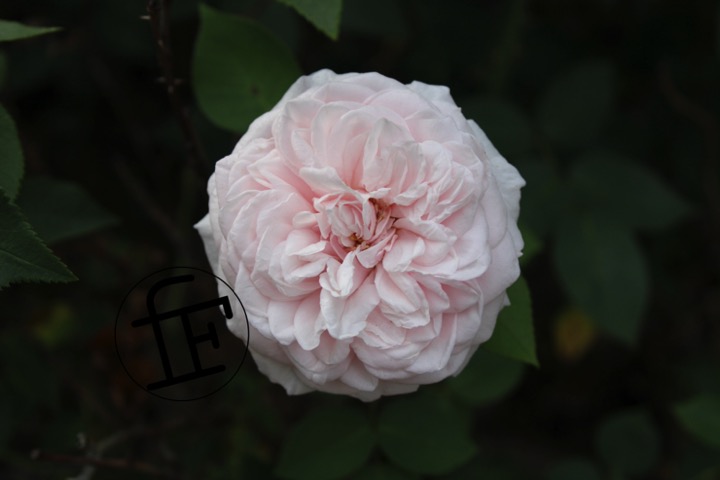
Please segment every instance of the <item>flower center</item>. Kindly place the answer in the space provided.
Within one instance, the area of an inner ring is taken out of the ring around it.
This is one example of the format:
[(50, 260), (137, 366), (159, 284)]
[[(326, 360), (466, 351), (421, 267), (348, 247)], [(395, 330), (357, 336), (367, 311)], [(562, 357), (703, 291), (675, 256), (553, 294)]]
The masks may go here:
[(390, 207), (381, 200), (357, 193), (355, 195), (344, 193), (333, 195), (327, 195), (315, 200), (315, 208), (318, 213), (318, 222), (323, 238), (328, 239), (331, 246), (339, 258), (343, 258), (349, 251), (365, 251), (380, 243), (387, 243), (388, 237), (394, 234), (393, 224), (396, 219), (390, 215)]

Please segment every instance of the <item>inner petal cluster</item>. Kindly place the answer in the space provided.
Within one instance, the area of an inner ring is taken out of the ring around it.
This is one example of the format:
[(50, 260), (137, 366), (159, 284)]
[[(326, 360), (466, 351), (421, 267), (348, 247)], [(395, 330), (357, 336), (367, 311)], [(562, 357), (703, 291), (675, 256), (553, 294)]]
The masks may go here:
[(372, 268), (382, 260), (385, 251), (392, 247), (394, 240), (397, 236), (394, 225), (396, 218), (391, 215), (391, 209), (383, 200), (372, 197), (368, 194), (354, 191), (328, 194), (314, 200), (317, 222), (322, 239), (328, 242), (330, 254), (342, 261), (348, 253), (354, 252), (360, 264), (367, 268)]

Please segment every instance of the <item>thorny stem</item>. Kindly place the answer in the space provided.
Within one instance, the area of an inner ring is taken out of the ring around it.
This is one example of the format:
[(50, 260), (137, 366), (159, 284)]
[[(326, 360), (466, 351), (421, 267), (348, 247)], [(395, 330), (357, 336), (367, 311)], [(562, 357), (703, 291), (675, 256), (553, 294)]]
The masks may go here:
[[(163, 75), (160, 81), (165, 85), (172, 110), (185, 138), (188, 160), (186, 167), (181, 174), (181, 186), (182, 194), (180, 198), (177, 219), (181, 229), (192, 223), (194, 212), (194, 190), (196, 186), (192, 172), (196, 172), (202, 178), (208, 178), (212, 166), (208, 161), (203, 149), (196, 130), (189, 116), (188, 110), (181, 99), (178, 88), (182, 81), (176, 77), (173, 66), (170, 33), (169, 8), (170, 0), (148, 0), (147, 7), (148, 16), (145, 18), (150, 21), (155, 43), (157, 60)], [(179, 250), (179, 260), (184, 263), (192, 259), (187, 242), (182, 241)]]
[(185, 138), (189, 164), (206, 177), (210, 166), (201, 144), (196, 130), (190, 119), (188, 111), (178, 93), (178, 88), (182, 81), (175, 77), (172, 59), (168, 13), (169, 0), (149, 0), (147, 6), (148, 17), (146, 17), (150, 22), (155, 42), (157, 59), (163, 75), (160, 80), (166, 87), (171, 107)]

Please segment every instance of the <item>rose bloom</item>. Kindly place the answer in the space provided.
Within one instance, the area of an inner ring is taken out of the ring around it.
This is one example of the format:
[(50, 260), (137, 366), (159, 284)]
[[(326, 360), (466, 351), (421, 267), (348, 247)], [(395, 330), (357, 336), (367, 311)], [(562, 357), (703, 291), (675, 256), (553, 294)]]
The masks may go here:
[[(499, 311), (509, 303), (505, 290), (519, 277), (518, 258), (524, 245), (516, 223), (523, 180), (515, 168), (500, 155), (477, 124), (463, 116), (446, 88), (417, 82), (405, 85), (377, 73), (339, 74), (324, 70), (298, 79), (272, 110), (255, 120), (230, 155), (219, 161), (208, 185), (209, 213), (197, 225), (214, 272), (234, 288), (247, 312), (250, 327), (249, 349), (261, 372), (293, 394), (320, 391), (349, 395), (364, 400), (415, 391), (419, 385), (437, 382), (461, 371), (479, 345), (491, 336)], [(227, 323), (233, 333), (248, 342), (246, 320), (235, 317)]]

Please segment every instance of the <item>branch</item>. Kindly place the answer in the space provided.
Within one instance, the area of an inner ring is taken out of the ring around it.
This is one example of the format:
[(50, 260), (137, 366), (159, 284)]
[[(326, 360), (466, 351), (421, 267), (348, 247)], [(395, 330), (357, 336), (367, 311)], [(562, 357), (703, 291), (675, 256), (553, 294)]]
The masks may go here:
[(190, 119), (188, 112), (179, 95), (178, 88), (183, 82), (175, 76), (172, 58), (168, 14), (169, 0), (149, 0), (147, 6), (148, 17), (143, 17), (150, 21), (155, 42), (157, 59), (163, 75), (160, 80), (166, 87), (169, 100), (175, 117), (179, 124), (186, 142), (189, 164), (199, 171), (205, 177), (210, 176), (207, 170), (211, 168), (200, 142), (196, 129)]

